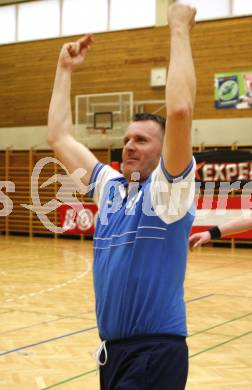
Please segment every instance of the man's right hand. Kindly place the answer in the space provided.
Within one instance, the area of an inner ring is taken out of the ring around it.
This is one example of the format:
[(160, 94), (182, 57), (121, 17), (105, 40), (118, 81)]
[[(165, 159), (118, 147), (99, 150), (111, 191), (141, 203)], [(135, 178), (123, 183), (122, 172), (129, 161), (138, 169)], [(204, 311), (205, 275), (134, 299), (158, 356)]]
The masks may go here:
[(190, 236), (189, 240), (189, 244), (190, 250), (192, 250), (199, 246), (200, 246), (207, 243), (211, 240), (211, 237), (209, 231), (205, 231), (205, 232), (196, 233)]
[(58, 65), (59, 65), (63, 68), (70, 70), (72, 70), (80, 65), (84, 62), (85, 58), (86, 55), (92, 44), (93, 40), (92, 36), (93, 35), (89, 34), (74, 42), (72, 42), (64, 44), (62, 48), (59, 56)]
[(187, 5), (176, 3), (174, 3), (168, 7), (168, 24), (170, 28), (171, 29), (179, 27), (186, 27), (190, 31), (195, 24), (195, 21), (196, 9)]
[(83, 63), (86, 55), (93, 41), (91, 35), (87, 35), (75, 42), (65, 44), (60, 52), (51, 101), (48, 116), (48, 142), (61, 162), (62, 162), (70, 174), (74, 173), (77, 169), (82, 168), (86, 171), (86, 175), (82, 177), (82, 184), (88, 185), (94, 168), (99, 161), (90, 150), (81, 143), (74, 139), (72, 132), (73, 125), (72, 120), (70, 95), (72, 70)]

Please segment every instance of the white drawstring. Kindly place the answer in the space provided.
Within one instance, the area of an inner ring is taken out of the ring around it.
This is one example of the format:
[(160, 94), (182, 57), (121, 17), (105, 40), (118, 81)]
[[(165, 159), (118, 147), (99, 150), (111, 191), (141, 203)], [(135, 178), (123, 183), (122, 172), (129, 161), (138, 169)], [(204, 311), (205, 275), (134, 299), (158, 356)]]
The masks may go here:
[[(107, 353), (106, 345), (106, 341), (103, 341), (99, 347), (96, 352), (96, 359), (97, 371), (101, 365), (102, 366), (106, 365), (108, 356)], [(103, 362), (100, 360), (101, 356), (101, 354), (103, 351), (104, 349), (105, 358)]]

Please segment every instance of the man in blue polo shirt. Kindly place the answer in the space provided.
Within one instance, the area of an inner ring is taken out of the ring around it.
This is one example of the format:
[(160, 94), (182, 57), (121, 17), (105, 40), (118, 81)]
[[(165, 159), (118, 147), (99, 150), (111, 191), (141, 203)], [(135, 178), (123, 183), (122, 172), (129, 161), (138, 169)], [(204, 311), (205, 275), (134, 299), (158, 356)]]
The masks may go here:
[(181, 4), (174, 4), (169, 7), (168, 22), (171, 31), (170, 60), (166, 90), (167, 122), (157, 115), (137, 114), (125, 133), (123, 152), (123, 175), (108, 166), (101, 164), (85, 146), (77, 142), (71, 135), (72, 123), (70, 105), (70, 91), (72, 70), (83, 62), (93, 38), (88, 35), (76, 42), (64, 45), (60, 54), (49, 113), (49, 142), (70, 173), (74, 172), (77, 168), (84, 167), (87, 173), (83, 179), (84, 184), (91, 184), (94, 189), (91, 193), (100, 210), (94, 240), (94, 280), (98, 329), (102, 342), (98, 356), (101, 390), (181, 390), (185, 388), (188, 371), (188, 351), (185, 338), (187, 334), (183, 285), (185, 276), (188, 238), (193, 219), (194, 177), (195, 163), (192, 156), (191, 137), (191, 126), (196, 90), (195, 75), (190, 42), (190, 33), (195, 21), (195, 9)]

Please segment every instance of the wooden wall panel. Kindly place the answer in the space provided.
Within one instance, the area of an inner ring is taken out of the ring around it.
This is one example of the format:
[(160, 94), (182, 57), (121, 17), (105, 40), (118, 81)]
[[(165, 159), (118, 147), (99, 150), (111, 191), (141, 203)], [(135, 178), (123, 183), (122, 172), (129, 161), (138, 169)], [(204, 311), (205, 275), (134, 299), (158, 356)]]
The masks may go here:
[[(76, 71), (73, 78), (72, 97), (77, 94), (128, 91), (134, 91), (135, 100), (164, 99), (164, 89), (152, 89), (149, 85), (150, 71), (151, 67), (167, 66), (169, 58), (169, 34), (168, 27), (160, 27), (95, 34), (95, 42), (92, 50), (88, 55), (85, 66)], [(46, 125), (48, 107), (59, 50), (64, 42), (70, 39), (64, 38), (0, 46), (0, 127), (42, 125)], [(218, 118), (247, 117), (251, 116), (251, 110), (215, 110), (213, 99), (213, 76), (215, 72), (248, 70), (252, 68), (252, 56), (250, 48), (252, 44), (252, 16), (239, 18), (204, 22), (198, 23), (193, 32), (192, 40), (198, 83), (198, 91), (195, 118)]]
[[(29, 205), (34, 205), (33, 200), (37, 206), (42, 205), (46, 209), (46, 204), (52, 200), (57, 198), (56, 194), (61, 187), (61, 183), (57, 181), (42, 188), (41, 185), (56, 174), (67, 175), (59, 166), (51, 162), (45, 165), (39, 174), (38, 187), (39, 200), (35, 190), (33, 195), (36, 199), (31, 199), (31, 175), (36, 164), (40, 160), (46, 157), (54, 157), (53, 151), (49, 150), (26, 150), (22, 151), (14, 150), (7, 150), (5, 151), (0, 151), (0, 181), (10, 180), (15, 184), (15, 192), (6, 194), (13, 202), (13, 211), (6, 217), (0, 215), (0, 233), (12, 234), (13, 233), (22, 233), (31, 235), (42, 234), (54, 234), (43, 225), (36, 213), (21, 206), (22, 204)], [(110, 164), (110, 149), (93, 149), (92, 151), (100, 161), (106, 164)], [(48, 212), (47, 216), (50, 222), (56, 226), (60, 226), (59, 214), (57, 210)], [(79, 201), (90, 201), (89, 197), (78, 194)], [(73, 193), (65, 188), (64, 196), (69, 198)], [(3, 208), (2, 200), (0, 196), (0, 213)]]
[[(15, 183), (16, 189), (14, 193), (7, 194), (13, 202), (14, 207), (12, 212), (6, 217), (0, 216), (0, 234), (12, 234), (47, 235), (54, 235), (54, 233), (47, 229), (38, 217), (36, 213), (21, 206), (21, 204), (35, 205), (42, 205), (46, 209), (46, 204), (54, 199), (57, 199), (57, 193), (61, 186), (60, 181), (54, 182), (41, 189), (41, 185), (56, 174), (61, 174), (65, 175), (65, 172), (57, 165), (51, 162), (44, 166), (39, 175), (39, 182), (38, 195), (33, 194), (35, 198), (31, 199), (31, 184), (30, 177), (36, 163), (41, 159), (47, 157), (54, 157), (52, 150), (37, 150), (28, 150), (24, 151), (12, 150), (0, 151), (0, 181), (9, 180)], [(92, 152), (104, 163), (109, 163), (111, 159), (111, 149), (96, 149)], [(50, 221), (56, 226), (60, 226), (59, 214), (57, 209), (46, 214)], [(64, 187), (64, 199), (72, 195), (72, 188), (71, 187)], [(86, 201), (90, 202), (92, 200), (77, 192), (78, 199), (82, 202)], [(220, 150), (232, 150), (234, 145), (220, 146)], [(211, 149), (202, 145), (202, 148), (194, 148), (195, 152)], [(251, 146), (239, 147), (238, 145), (237, 150), (251, 150)], [(0, 196), (0, 212), (3, 207), (2, 200)], [(212, 144), (211, 151), (213, 149), (218, 150), (218, 145), (214, 146)], [(236, 191), (235, 194), (240, 194), (240, 191)]]
[[(0, 151), (0, 182), (6, 180), (5, 163), (5, 155), (6, 155), (4, 151)], [(1, 211), (2, 211), (4, 207), (3, 203), (0, 203), (0, 234), (5, 231), (5, 220), (3, 216), (1, 215)], [(1, 185), (0, 187), (0, 191), (5, 192)]]
[(14, 207), (12, 212), (8, 218), (8, 232), (29, 232), (29, 222), (30, 212), (26, 209), (21, 206), (21, 204), (30, 204), (30, 180), (29, 157), (29, 151), (10, 151), (9, 156), (8, 176), (8, 180), (9, 180), (15, 183), (15, 192), (9, 195), (13, 202)]

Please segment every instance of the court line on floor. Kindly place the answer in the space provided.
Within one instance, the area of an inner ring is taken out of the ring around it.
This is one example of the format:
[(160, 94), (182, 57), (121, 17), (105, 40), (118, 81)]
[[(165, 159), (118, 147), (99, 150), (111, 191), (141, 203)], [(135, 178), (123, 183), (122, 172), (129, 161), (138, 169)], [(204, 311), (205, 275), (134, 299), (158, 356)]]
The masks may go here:
[[(188, 336), (188, 338), (192, 337), (198, 334), (204, 333), (215, 328), (222, 326), (228, 323), (234, 322), (252, 315), (252, 312), (247, 314), (221, 323), (212, 327), (207, 328), (201, 331), (196, 332), (191, 335)], [(49, 386), (42, 389), (40, 390), (45, 390), (50, 389), (74, 380), (87, 375), (95, 372), (97, 370), (92, 370), (82, 374), (72, 377), (58, 383)], [(242, 335), (238, 336), (237, 336), (222, 343), (220, 343), (207, 349), (190, 356), (190, 358), (194, 357), (195, 356), (208, 351), (222, 345), (237, 339), (243, 337), (248, 334), (252, 333), (252, 332), (248, 332)], [(215, 294), (210, 294), (202, 297), (200, 297), (186, 302), (188, 303), (214, 295)]]
[[(70, 333), (65, 335), (59, 336), (45, 340), (35, 343), (25, 346), (2, 352), (0, 352), (0, 356), (6, 355), (9, 354), (26, 349), (39, 345), (43, 344), (60, 339), (74, 335), (86, 332), (97, 328), (97, 326), (95, 326), (88, 328), (73, 332)], [(186, 301), (187, 304), (199, 300), (209, 298), (207, 297), (212, 296), (215, 294), (210, 294), (202, 296)], [(51, 320), (54, 321), (58, 321), (56, 320)]]
[(50, 385), (47, 387), (42, 388), (39, 390), (47, 390), (64, 384), (69, 382), (80, 378), (81, 377), (86, 376), (92, 373), (94, 373), (98, 370), (94, 369), (78, 375), (67, 379), (52, 385)]
[(189, 356), (189, 358), (192, 358), (199, 355), (214, 349), (224, 345), (233, 341), (237, 340), (250, 334), (252, 334), (252, 331), (248, 331), (250, 332), (247, 332), (238, 336), (236, 336), (232, 338), (221, 343), (215, 345), (204, 350), (198, 352), (194, 354)]
[[(231, 342), (237, 340), (250, 334), (252, 334), (252, 331), (250, 331), (243, 334), (232, 338), (221, 343), (219, 343), (213, 346), (198, 352), (194, 354), (189, 356), (189, 360), (190, 359), (196, 356), (204, 353), (217, 348), (221, 346)], [(57, 383), (41, 389), (39, 390), (48, 390), (57, 387), (61, 385), (88, 375), (96, 372), (96, 369), (89, 371), (67, 379)]]
[(235, 298), (241, 298), (248, 299), (252, 299), (252, 296), (240, 295), (225, 294), (219, 293), (214, 294), (217, 296), (221, 296)]
[[(30, 329), (37, 326), (44, 325), (45, 325), (56, 322), (66, 319), (82, 319), (82, 317), (78, 317), (84, 314), (93, 313), (93, 311), (86, 311), (88, 312), (83, 312), (76, 315), (63, 316), (59, 318), (52, 320), (46, 321), (42, 321), (38, 323), (27, 326), (16, 328), (8, 331), (2, 332), (1, 331), (0, 336), (3, 335), (4, 335), (18, 331), (23, 330)], [(19, 311), (17, 310), (13, 309), (7, 312), (5, 313), (9, 313), (15, 311)], [(42, 316), (45, 313), (41, 313)], [(0, 315), (2, 314), (1, 312)]]
[(191, 299), (185, 302), (186, 304), (200, 300), (210, 297), (214, 296), (216, 294), (211, 293), (213, 294), (210, 294), (206, 295)]
[(49, 342), (54, 341), (65, 338), (70, 336), (79, 334), (84, 333), (97, 328), (97, 326), (93, 326), (93, 327), (88, 328), (73, 332), (60, 336), (55, 337), (35, 343), (25, 346), (2, 352), (0, 352), (0, 356), (2, 356), (10, 354), (16, 352), (36, 346), (43, 344), (45, 344)]
[(82, 279), (89, 273), (91, 269), (89, 265), (88, 264), (88, 269), (84, 272), (79, 273), (75, 278), (68, 280), (67, 280), (60, 284), (57, 284), (39, 291), (34, 292), (25, 294), (22, 295), (14, 298), (9, 298), (5, 300), (2, 304), (6, 304), (15, 302), (21, 299), (27, 299), (39, 296), (43, 294), (48, 293), (54, 292), (59, 289), (63, 288), (80, 281)]
[(231, 320), (228, 320), (226, 321), (211, 327), (205, 329), (200, 331), (195, 332), (189, 335), (188, 338), (192, 337), (196, 335), (204, 333), (210, 330), (212, 330), (219, 327), (229, 323), (231, 323), (239, 320), (250, 316), (252, 315), (252, 312), (245, 315), (238, 317), (235, 318)]

